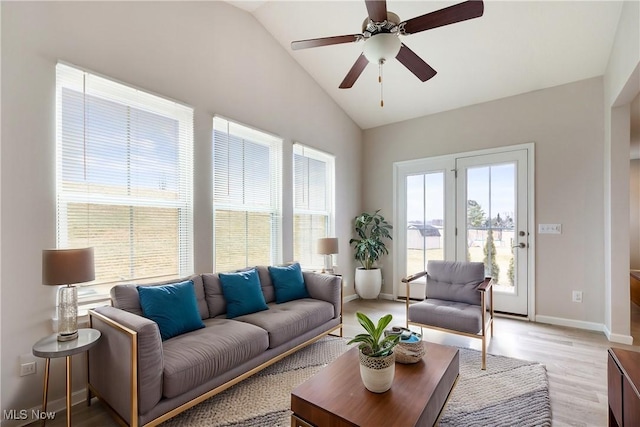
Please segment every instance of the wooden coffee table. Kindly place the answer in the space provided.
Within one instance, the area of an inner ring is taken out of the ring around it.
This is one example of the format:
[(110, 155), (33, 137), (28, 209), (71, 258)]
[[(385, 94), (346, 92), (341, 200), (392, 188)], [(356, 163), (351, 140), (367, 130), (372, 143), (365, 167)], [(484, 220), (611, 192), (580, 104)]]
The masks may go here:
[(361, 426), (365, 427), (383, 426), (388, 427), (433, 426), (440, 414), (457, 379), (459, 372), (459, 354), (458, 349), (431, 343), (423, 342), (426, 348), (426, 354), (420, 362), (407, 365), (396, 363), (395, 377), (390, 390), (380, 394), (372, 393), (365, 388), (360, 378), (358, 352), (357, 347), (352, 348), (307, 381), (293, 390), (291, 396), (292, 426), (297, 427), (319, 426), (324, 427)]

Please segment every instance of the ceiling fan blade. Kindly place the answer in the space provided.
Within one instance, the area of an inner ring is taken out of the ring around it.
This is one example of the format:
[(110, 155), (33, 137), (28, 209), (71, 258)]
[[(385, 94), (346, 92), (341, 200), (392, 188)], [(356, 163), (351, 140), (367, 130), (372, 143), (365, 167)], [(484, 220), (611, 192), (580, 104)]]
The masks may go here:
[(369, 18), (374, 22), (382, 22), (387, 20), (387, 9), (386, 0), (365, 0)]
[(405, 45), (402, 44), (399, 52), (395, 58), (400, 62), (423, 82), (435, 76), (437, 72), (416, 54)]
[(365, 54), (361, 54), (356, 61), (338, 88), (343, 89), (351, 88), (354, 84), (365, 68), (368, 63), (368, 61), (364, 55)]
[(291, 42), (291, 46), (292, 50), (297, 50), (316, 47), (331, 45), (354, 42), (358, 41), (360, 34), (354, 34), (352, 35), (333, 36), (331, 37), (320, 38), (305, 40), (300, 40)]
[(410, 19), (404, 22), (404, 28), (405, 34), (412, 34), (423, 31), (479, 17), (483, 15), (484, 5), (482, 0), (470, 0), (443, 9)]

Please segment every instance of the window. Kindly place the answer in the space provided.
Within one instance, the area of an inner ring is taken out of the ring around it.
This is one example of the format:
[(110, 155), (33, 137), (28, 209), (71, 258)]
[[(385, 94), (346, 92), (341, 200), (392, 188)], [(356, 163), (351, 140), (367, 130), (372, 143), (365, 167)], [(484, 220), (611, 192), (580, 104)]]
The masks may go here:
[(281, 154), (282, 140), (266, 133), (227, 120), (220, 117), (213, 117), (213, 157), (214, 267), (215, 271), (227, 271), (255, 265), (269, 265), (281, 262)]
[(193, 112), (191, 108), (66, 65), (58, 64), (56, 68), (57, 86), (56, 159), (57, 181), (57, 247), (74, 247), (93, 246), (95, 251), (96, 279), (94, 284), (112, 284), (124, 281), (141, 281), (184, 276), (193, 273), (192, 210)]
[(299, 144), (295, 144), (293, 151), (294, 223), (294, 259), (307, 267), (318, 267), (324, 264), (323, 255), (317, 254), (316, 242), (318, 238), (331, 237), (333, 232), (334, 178), (334, 156), (326, 154)]

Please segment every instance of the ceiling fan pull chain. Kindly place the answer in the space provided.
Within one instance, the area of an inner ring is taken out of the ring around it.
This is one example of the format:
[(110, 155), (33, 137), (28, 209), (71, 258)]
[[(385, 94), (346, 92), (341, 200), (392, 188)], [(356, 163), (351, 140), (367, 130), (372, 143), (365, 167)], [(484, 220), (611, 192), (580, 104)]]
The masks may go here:
[(380, 99), (381, 97), (380, 106), (382, 107), (384, 106), (383, 97), (383, 92), (382, 73), (382, 66), (384, 62), (384, 58), (379, 61), (379, 80), (378, 78), (380, 85)]

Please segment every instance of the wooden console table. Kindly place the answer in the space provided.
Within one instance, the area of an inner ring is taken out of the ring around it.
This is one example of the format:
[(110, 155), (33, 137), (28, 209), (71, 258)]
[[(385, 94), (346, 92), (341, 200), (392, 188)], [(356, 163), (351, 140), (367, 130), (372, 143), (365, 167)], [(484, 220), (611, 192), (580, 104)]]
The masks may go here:
[(630, 289), (631, 301), (640, 306), (640, 270), (632, 270), (630, 273)]
[(609, 427), (619, 427), (640, 426), (640, 352), (629, 351), (617, 348), (609, 348), (608, 353), (608, 392), (609, 414)]

